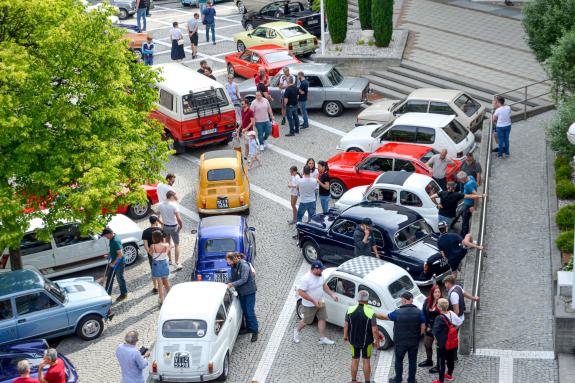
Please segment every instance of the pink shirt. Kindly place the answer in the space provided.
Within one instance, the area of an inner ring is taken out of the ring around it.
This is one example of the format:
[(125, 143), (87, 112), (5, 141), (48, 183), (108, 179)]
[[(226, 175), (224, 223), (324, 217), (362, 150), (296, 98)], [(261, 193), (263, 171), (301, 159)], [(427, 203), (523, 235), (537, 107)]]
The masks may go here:
[(268, 100), (262, 97), (260, 102), (257, 98), (251, 102), (250, 109), (254, 112), (255, 122), (267, 122), (270, 120), (268, 112), (270, 105)]

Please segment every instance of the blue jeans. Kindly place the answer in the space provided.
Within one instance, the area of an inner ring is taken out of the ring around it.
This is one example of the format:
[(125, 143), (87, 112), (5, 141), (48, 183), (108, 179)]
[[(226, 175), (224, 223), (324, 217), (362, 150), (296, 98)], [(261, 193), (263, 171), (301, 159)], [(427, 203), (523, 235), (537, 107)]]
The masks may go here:
[(215, 29), (215, 23), (210, 23), (212, 24), (207, 24), (205, 25), (206, 31), (206, 42), (209, 42), (210, 29), (211, 30), (212, 36), (212, 40), (214, 44), (216, 42)]
[(257, 318), (255, 312), (255, 306), (256, 294), (254, 293), (244, 296), (240, 295), (239, 298), (248, 331), (254, 333), (258, 333), (258, 323)]
[(287, 105), (286, 108), (286, 118), (287, 118), (290, 130), (290, 134), (300, 133), (299, 132), (299, 118), (297, 112), (297, 106), (291, 105)]
[(259, 144), (263, 146), (265, 141), (271, 134), (272, 126), (271, 121), (266, 121), (268, 122), (256, 122), (255, 125), (258, 135)]
[(417, 345), (411, 346), (395, 345), (395, 383), (402, 383), (403, 367), (403, 360), (407, 352), (409, 361), (408, 374), (408, 383), (416, 383), (415, 377), (416, 373), (417, 363), (418, 343)]
[(462, 215), (462, 221), (461, 234), (460, 232), (461, 237), (463, 237), (470, 232), (470, 221), (472, 217), (472, 213), (469, 209), (474, 206), (472, 205), (464, 204)]
[(330, 195), (326, 195), (326, 196), (319, 195), (320, 204), (322, 209), (322, 211), (325, 215), (327, 213), (329, 209), (329, 205)]
[(438, 215), (438, 222), (446, 222), (448, 226), (448, 231), (451, 226), (453, 222), (454, 218), (447, 217), (440, 215)]
[[(139, 30), (142, 31), (146, 31), (147, 27), (146, 13), (147, 9), (148, 8), (138, 8), (137, 11), (137, 25)], [(143, 17), (143, 30), (141, 27), (141, 20)]]
[(297, 212), (297, 222), (301, 222), (306, 211), (308, 212), (308, 221), (314, 214), (315, 216), (316, 208), (316, 202), (314, 201), (315, 202), (301, 203), (300, 201)]
[(509, 139), (511, 127), (511, 125), (503, 127), (497, 127), (497, 134), (499, 143), (498, 146), (498, 157), (502, 157), (503, 154), (510, 155), (509, 150)]
[(145, 57), (145, 55), (143, 60), (145, 65), (148, 66), (154, 65), (153, 64), (153, 56)]
[(125, 266), (123, 261), (119, 262), (115, 268), (109, 266), (107, 270), (106, 288), (107, 294), (111, 295), (113, 287), (114, 281), (114, 275), (118, 282), (119, 287), (121, 296), (127, 294), (127, 289), (125, 280), (124, 275), (124, 270)]
[(308, 118), (307, 105), (307, 101), (299, 101), (299, 105), (301, 112), (303, 120), (302, 128), (307, 128), (309, 127)]

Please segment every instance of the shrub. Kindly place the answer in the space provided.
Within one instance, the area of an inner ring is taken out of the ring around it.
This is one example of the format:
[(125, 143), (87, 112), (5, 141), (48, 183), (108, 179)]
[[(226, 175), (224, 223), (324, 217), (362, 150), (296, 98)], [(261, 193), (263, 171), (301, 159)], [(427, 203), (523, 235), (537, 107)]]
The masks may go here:
[(575, 205), (569, 205), (560, 209), (557, 213), (555, 219), (557, 225), (560, 230), (573, 230), (575, 223)]
[(555, 169), (556, 170), (555, 174), (556, 176), (556, 180), (571, 180), (572, 176), (573, 168), (569, 165), (563, 165)]
[(575, 185), (569, 180), (559, 180), (556, 187), (557, 197), (561, 199), (575, 199)]
[(336, 44), (343, 43), (345, 40), (347, 32), (347, 23), (348, 5), (347, 1), (333, 0), (325, 0), (325, 11), (327, 16), (329, 32), (332, 42)]
[(552, 49), (552, 53), (547, 62), (547, 71), (549, 75), (549, 79), (554, 83), (554, 89), (559, 91), (562, 97), (565, 93), (572, 94), (575, 90), (575, 28), (563, 35)]
[(556, 238), (555, 242), (557, 246), (562, 252), (569, 253), (573, 253), (574, 247), (574, 233), (573, 229), (568, 231), (563, 232)]
[(365, 44), (364, 40), (361, 39), (357, 41), (357, 44), (360, 45), (364, 45)]
[(372, 25), (374, 32), (375, 45), (379, 47), (387, 47), (391, 41), (393, 29), (393, 0), (372, 0), (372, 5), (371, 10), (372, 16)]
[(546, 139), (552, 150), (556, 152), (558, 155), (566, 157), (570, 159), (575, 155), (575, 146), (568, 141), (567, 134), (569, 127), (575, 120), (575, 97), (558, 104), (558, 111), (546, 128)]
[(371, 5), (371, 0), (359, 0), (358, 4), (359, 6), (359, 16), (361, 28), (363, 30), (372, 30)]
[(555, 157), (554, 163), (555, 171), (557, 172), (559, 168), (566, 165), (570, 166), (571, 162), (571, 158), (564, 156), (559, 155)]
[(563, 268), (563, 270), (566, 271), (573, 271), (573, 267), (574, 257), (572, 254), (569, 261)]

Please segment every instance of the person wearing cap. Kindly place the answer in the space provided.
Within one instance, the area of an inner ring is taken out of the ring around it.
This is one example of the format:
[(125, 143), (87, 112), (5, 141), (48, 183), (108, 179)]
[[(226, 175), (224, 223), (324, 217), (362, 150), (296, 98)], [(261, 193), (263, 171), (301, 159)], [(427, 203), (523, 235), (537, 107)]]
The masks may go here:
[(295, 343), (300, 343), (300, 333), (306, 325), (311, 325), (317, 316), (318, 322), (318, 326), (320, 334), (319, 344), (324, 345), (333, 345), (335, 342), (325, 336), (327, 313), (323, 297), (324, 292), (328, 294), (333, 300), (337, 302), (338, 298), (325, 282), (322, 272), (325, 267), (321, 261), (314, 261), (311, 265), (311, 270), (300, 279), (297, 289), (297, 293), (302, 299), (303, 313), (303, 317), (294, 330), (293, 339)]
[[(453, 278), (457, 278), (457, 271), (461, 262), (468, 252), (468, 249), (473, 248), (483, 250), (482, 246), (478, 245), (474, 242), (471, 233), (467, 233), (463, 239), (458, 233), (448, 233), (449, 227), (447, 223), (441, 220), (438, 225), (440, 236), (438, 240), (438, 247), (440, 256), (446, 259), (451, 269)], [(429, 260), (428, 263), (434, 262), (434, 260)]]
[(431, 199), (438, 208), (438, 222), (445, 221), (450, 229), (457, 215), (457, 209), (459, 202), (465, 198), (474, 199), (479, 199), (485, 197), (487, 194), (478, 194), (474, 193), (470, 194), (464, 194), (456, 191), (457, 185), (455, 182), (451, 181), (447, 183), (447, 190), (442, 190), (430, 196)]
[(115, 276), (118, 282), (120, 293), (116, 301), (121, 301), (127, 298), (127, 293), (128, 293), (124, 276), (124, 266), (122, 247), (121, 242), (110, 227), (106, 227), (101, 235), (109, 240), (109, 252), (108, 256), (110, 260), (107, 268), (106, 283), (106, 290), (109, 295), (111, 295)]
[(371, 228), (372, 224), (372, 220), (369, 218), (364, 218), (359, 226), (356, 226), (353, 237), (354, 239), (354, 255), (358, 256), (362, 255), (369, 256), (375, 255), (374, 256), (381, 259), (379, 254)]
[[(157, 231), (161, 232), (162, 236), (165, 237), (165, 234), (160, 225), (159, 218), (155, 215), (151, 215), (149, 218), (150, 226), (144, 230), (142, 234), (142, 238), (145, 250), (147, 254), (150, 267), (150, 270), (152, 270), (152, 259), (150, 247), (153, 243), (153, 232)], [(157, 281), (152, 278), (153, 286), (152, 292), (154, 295), (158, 293), (157, 285)]]
[(390, 382), (395, 383), (401, 383), (403, 378), (403, 361), (406, 354), (408, 354), (409, 366), (408, 371), (408, 383), (416, 383), (415, 377), (417, 366), (417, 358), (419, 343), (421, 336), (425, 333), (426, 325), (424, 314), (418, 307), (413, 304), (413, 296), (410, 291), (405, 291), (401, 296), (401, 306), (397, 309), (387, 314), (376, 314), (377, 318), (383, 320), (390, 320), (394, 322), (394, 336), (393, 340), (395, 345), (395, 378), (390, 378)]
[(366, 383), (370, 383), (371, 373), (370, 359), (372, 352), (372, 347), (379, 348), (379, 334), (375, 314), (373, 310), (368, 304), (369, 296), (369, 292), (361, 289), (358, 293), (358, 304), (350, 307), (347, 311), (345, 319), (343, 341), (349, 342), (352, 355), (351, 371), (352, 383), (358, 383), (357, 376), (359, 365), (359, 359), (361, 356), (363, 363), (363, 372)]

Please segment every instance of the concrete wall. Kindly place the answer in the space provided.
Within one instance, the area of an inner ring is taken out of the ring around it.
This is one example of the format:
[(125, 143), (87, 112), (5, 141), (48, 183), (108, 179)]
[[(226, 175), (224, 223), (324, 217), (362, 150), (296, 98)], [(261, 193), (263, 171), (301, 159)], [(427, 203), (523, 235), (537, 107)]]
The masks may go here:
[(366, 75), (373, 71), (381, 71), (391, 66), (399, 66), (401, 62), (400, 58), (363, 57), (351, 56), (328, 56), (314, 55), (314, 61), (318, 63), (327, 63), (336, 65), (338, 70), (343, 74), (347, 76), (361, 76)]
[(562, 297), (555, 297), (555, 351), (558, 353), (575, 353), (575, 311), (567, 309), (569, 306)]

